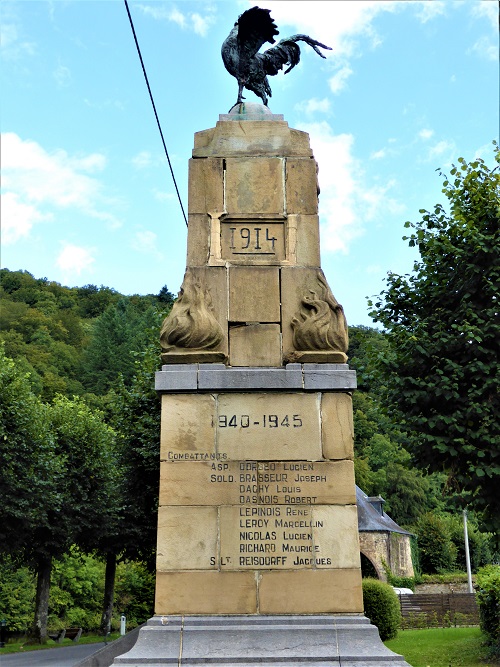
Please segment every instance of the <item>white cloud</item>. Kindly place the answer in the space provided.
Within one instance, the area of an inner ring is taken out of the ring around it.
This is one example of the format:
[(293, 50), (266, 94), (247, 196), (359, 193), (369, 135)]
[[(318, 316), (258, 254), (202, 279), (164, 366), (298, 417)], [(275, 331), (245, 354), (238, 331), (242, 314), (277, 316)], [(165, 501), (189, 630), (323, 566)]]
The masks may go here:
[(418, 2), (413, 3), (418, 6), (417, 12), (417, 16), (423, 24), (445, 13), (445, 9), (446, 3), (441, 0), (422, 0)]
[(182, 13), (176, 6), (168, 7), (161, 5), (139, 4), (136, 6), (146, 14), (157, 20), (165, 20), (176, 24), (183, 29), (191, 30), (202, 37), (206, 36), (210, 28), (215, 22), (215, 17), (213, 13), (213, 7), (209, 6), (206, 14), (202, 15), (197, 12)]
[(486, 36), (482, 36), (479, 40), (476, 41), (472, 47), (468, 49), (467, 54), (475, 54), (482, 58), (489, 60), (498, 61), (499, 54), (498, 45), (493, 44), (490, 39)]
[(474, 16), (485, 17), (490, 20), (492, 26), (496, 31), (498, 28), (499, 12), (498, 7), (498, 3), (494, 0), (481, 0), (478, 2), (471, 3), (471, 11)]
[(346, 82), (349, 77), (353, 71), (349, 66), (345, 65), (339, 69), (334, 76), (329, 79), (329, 85), (331, 90), (334, 94), (338, 94), (342, 90), (345, 88)]
[(3, 175), (2, 188), (9, 203), (11, 212), (14, 208), (20, 216), (11, 222), (17, 232), (11, 227), (10, 236), (11, 242), (27, 235), (35, 223), (53, 217), (58, 209), (74, 208), (90, 217), (102, 220), (112, 227), (119, 226), (119, 220), (105, 209), (112, 203), (104, 197), (101, 182), (88, 174), (104, 169), (107, 160), (102, 154), (96, 153), (80, 157), (71, 157), (63, 149), (50, 153), (34, 141), (21, 139), (16, 133), (3, 133), (2, 138), (2, 167)]
[(34, 224), (46, 220), (52, 219), (51, 214), (44, 214), (38, 210), (35, 206), (20, 201), (19, 195), (13, 192), (8, 192), (2, 195), (2, 240), (5, 245), (13, 244), (22, 238), (28, 237)]
[(381, 149), (379, 150), (374, 152), (370, 154), (370, 159), (380, 159), (385, 158), (387, 153), (386, 149)]
[(136, 232), (131, 246), (136, 250), (143, 253), (150, 254), (158, 258), (162, 258), (163, 256), (158, 247), (157, 233), (147, 230)]
[(319, 165), (320, 205), (322, 228), (322, 248), (327, 251), (348, 253), (351, 241), (363, 233), (363, 223), (375, 218), (387, 210), (398, 211), (402, 210), (401, 205), (387, 195), (395, 183), (390, 182), (386, 184), (369, 187), (366, 183), (361, 162), (353, 156), (354, 137), (349, 134), (334, 135), (329, 124), (324, 122), (321, 123), (301, 124), (299, 128), (309, 133), (314, 154)]
[(56, 261), (57, 266), (67, 275), (72, 274), (76, 274), (80, 275), (82, 271), (89, 270), (95, 261), (95, 259), (92, 254), (94, 249), (78, 246), (64, 242), (63, 243), (64, 246)]
[(173, 200), (176, 198), (174, 194), (170, 192), (167, 192), (161, 191), (155, 188), (152, 192), (155, 199), (162, 202)]
[(206, 36), (210, 27), (214, 22), (214, 18), (211, 16), (206, 16), (202, 17), (199, 13), (191, 13), (190, 18), (192, 23), (192, 27), (195, 33), (201, 36)]
[(371, 47), (375, 46), (380, 42), (380, 38), (373, 27), (372, 22), (378, 13), (386, 11), (392, 12), (398, 10), (400, 3), (394, 0), (377, 1), (373, 0), (359, 0), (355, 2), (348, 0), (337, 0), (333, 2), (327, 2), (312, 0), (306, 3), (302, 2), (272, 0), (266, 3), (266, 8), (271, 9), (271, 14), (280, 29), (280, 38), (287, 36), (288, 31), (281, 29), (286, 26), (290, 26), (332, 47), (334, 53), (326, 55), (333, 60), (354, 55), (357, 50), (359, 38), (367, 39)]
[(135, 156), (131, 160), (132, 164), (138, 169), (142, 169), (151, 166), (152, 162), (152, 157), (150, 151), (141, 151)]
[(427, 161), (434, 161), (439, 158), (443, 164), (441, 166), (449, 166), (455, 158), (457, 151), (455, 143), (452, 141), (441, 140), (429, 148), (427, 156)]
[(316, 98), (311, 98), (311, 99), (303, 101), (295, 105), (295, 110), (306, 113), (307, 115), (311, 115), (317, 112), (321, 112), (325, 113), (330, 110), (330, 102), (328, 98), (324, 98), (320, 100)]
[(71, 84), (71, 72), (69, 68), (60, 64), (59, 64), (52, 74), (58, 86), (62, 88), (67, 87)]
[(14, 23), (7, 22), (4, 17), (3, 21), (0, 25), (0, 33), (1, 53), (3, 58), (7, 60), (16, 60), (24, 55), (33, 56), (36, 52), (36, 45), (34, 42), (24, 41), (19, 37), (18, 28)]
[(418, 135), (421, 139), (426, 140), (430, 139), (434, 134), (433, 130), (427, 128), (423, 128), (419, 133), (419, 135)]

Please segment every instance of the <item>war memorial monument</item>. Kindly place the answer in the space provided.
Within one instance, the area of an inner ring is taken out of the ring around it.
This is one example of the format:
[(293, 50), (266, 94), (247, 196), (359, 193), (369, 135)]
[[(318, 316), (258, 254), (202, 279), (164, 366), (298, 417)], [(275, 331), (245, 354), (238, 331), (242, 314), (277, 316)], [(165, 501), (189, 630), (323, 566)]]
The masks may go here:
[[(374, 626), (364, 617), (353, 461), (353, 429), (351, 395), (356, 386), (356, 375), (347, 365), (348, 332), (344, 312), (327, 283), (320, 262), (317, 167), (306, 132), (291, 129), (281, 115), (272, 114), (266, 105), (271, 91), (265, 75), (298, 61), (298, 40), (315, 48), (328, 48), (303, 34), (284, 40), (267, 52), (280, 66), (251, 61), (264, 41), (273, 42), (277, 31), (268, 11), (254, 8), (241, 16), (223, 48), (224, 64), (238, 78), (238, 101), (228, 114), (221, 115), (216, 127), (196, 133), (189, 168), (189, 217), (186, 271), (180, 294), (161, 330), (163, 367), (156, 375), (156, 389), (161, 395), (161, 472), (159, 502), (155, 616), (143, 627), (132, 650), (115, 659), (114, 665), (180, 665), (301, 666), (402, 667), (408, 663), (384, 647)], [(261, 96), (264, 104), (242, 102), (243, 86)]]

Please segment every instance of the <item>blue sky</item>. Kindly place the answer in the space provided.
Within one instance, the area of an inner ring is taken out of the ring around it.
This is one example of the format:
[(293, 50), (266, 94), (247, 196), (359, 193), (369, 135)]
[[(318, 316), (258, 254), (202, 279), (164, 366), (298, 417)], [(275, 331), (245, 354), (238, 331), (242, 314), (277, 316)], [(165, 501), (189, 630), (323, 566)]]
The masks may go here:
[[(349, 323), (371, 325), (365, 298), (383, 290), (386, 272), (409, 273), (416, 255), (402, 239), (405, 220), (420, 220), (419, 211), (445, 201), (437, 168), (446, 170), (461, 156), (470, 159), (480, 156), (493, 166), (491, 141), (498, 137), (498, 6), (496, 0), (438, 1), (312, 1), (302, 2), (262, 2), (277, 23), (281, 38), (301, 31), (333, 47), (324, 61), (304, 44), (300, 63), (290, 74), (271, 77), (270, 110), (283, 114), (291, 127), (308, 131), (319, 168), (322, 265), (334, 295), (344, 306)], [(126, 294), (158, 293), (164, 284), (177, 294), (185, 268), (186, 229), (167, 165), (123, 0), (1, 1), (2, 169), (2, 265), (12, 270), (23, 269), (69, 286), (89, 284), (106, 285)], [(187, 211), (187, 170), (195, 132), (215, 126), (220, 113), (226, 113), (236, 100), (237, 82), (224, 70), (219, 49), (239, 14), (256, 2), (128, 1), (180, 193)], [(260, 101), (248, 91), (247, 101)]]

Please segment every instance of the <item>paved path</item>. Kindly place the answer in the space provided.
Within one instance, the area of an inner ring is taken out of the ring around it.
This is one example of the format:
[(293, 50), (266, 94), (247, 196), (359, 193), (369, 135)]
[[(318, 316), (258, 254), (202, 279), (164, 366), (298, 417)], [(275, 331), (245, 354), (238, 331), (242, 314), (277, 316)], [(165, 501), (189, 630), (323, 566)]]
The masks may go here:
[(106, 645), (102, 642), (93, 644), (77, 644), (73, 646), (65, 646), (57, 648), (28, 651), (24, 653), (4, 654), (0, 651), (0, 667), (73, 667), (82, 660)]

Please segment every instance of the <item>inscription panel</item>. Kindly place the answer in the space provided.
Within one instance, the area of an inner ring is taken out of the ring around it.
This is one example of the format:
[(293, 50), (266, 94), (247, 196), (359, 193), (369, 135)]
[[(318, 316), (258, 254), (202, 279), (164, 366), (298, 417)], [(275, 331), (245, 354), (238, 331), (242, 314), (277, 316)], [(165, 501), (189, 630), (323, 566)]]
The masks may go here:
[(320, 394), (224, 394), (219, 396), (217, 409), (216, 438), (218, 453), (234, 460), (245, 460), (300, 459), (317, 460), (322, 458), (320, 414)]
[(222, 259), (234, 262), (255, 264), (254, 263), (272, 264), (285, 260), (285, 230), (284, 223), (280, 222), (275, 223), (262, 221), (227, 222), (221, 222), (221, 255)]
[(229, 460), (222, 462), (193, 462), (189, 461), (161, 462), (160, 475), (160, 505), (273, 505), (277, 504), (297, 506), (304, 505), (355, 504), (354, 470), (352, 461), (325, 461), (319, 462), (285, 461), (276, 462), (234, 461)]
[(221, 567), (228, 569), (269, 569), (340, 568), (359, 567), (359, 551), (356, 539), (350, 539), (348, 531), (356, 537), (357, 525), (356, 510), (354, 506), (341, 507), (309, 506), (294, 507), (281, 505), (261, 506), (242, 505), (220, 508), (220, 531)]

